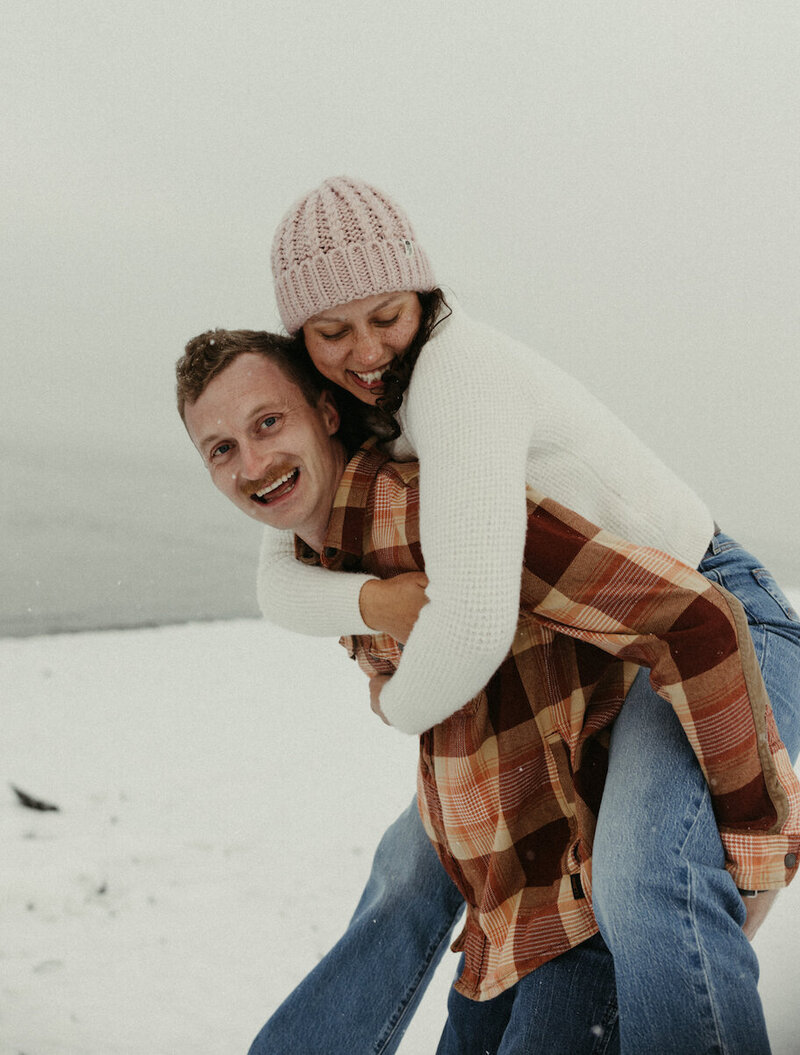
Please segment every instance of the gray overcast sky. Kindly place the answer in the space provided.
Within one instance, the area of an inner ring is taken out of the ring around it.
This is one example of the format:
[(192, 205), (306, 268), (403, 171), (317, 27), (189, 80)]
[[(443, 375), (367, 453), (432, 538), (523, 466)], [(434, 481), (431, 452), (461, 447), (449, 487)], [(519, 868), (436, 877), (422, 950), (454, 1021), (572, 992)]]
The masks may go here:
[(701, 491), (724, 526), (760, 551), (776, 570), (800, 583), (800, 560), (788, 548), (800, 522), (798, 378), (800, 15), (796, 1), (680, 0), (655, 5), (627, 0), (510, 0), (494, 8), (449, 2), (283, 2), (5, 0), (3, 19), (3, 210), (4, 459), (24, 443), (46, 477), (48, 448), (77, 452), (91, 481), (93, 444), (156, 464), (196, 469), (172, 404), (172, 366), (189, 336), (214, 325), (276, 328), (278, 322), (268, 276), (272, 228), (292, 201), (327, 175), (347, 173), (373, 180), (406, 206), (439, 276), (471, 313), (535, 345), (577, 374)]

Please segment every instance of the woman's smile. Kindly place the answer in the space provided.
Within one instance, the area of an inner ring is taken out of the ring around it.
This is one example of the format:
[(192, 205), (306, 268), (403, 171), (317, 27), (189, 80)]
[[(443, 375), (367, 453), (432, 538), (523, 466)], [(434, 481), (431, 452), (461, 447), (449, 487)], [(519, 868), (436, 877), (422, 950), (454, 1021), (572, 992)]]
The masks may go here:
[(352, 377), (355, 384), (369, 392), (381, 395), (384, 388), (382, 381), (383, 375), (388, 368), (389, 364), (385, 366), (379, 369), (364, 373), (353, 370), (348, 370), (348, 374)]
[(387, 294), (380, 294), (338, 306), (314, 316), (304, 324), (303, 331), (306, 347), (315, 366), (324, 376), (366, 403), (374, 403), (384, 392), (382, 377), (394, 359), (404, 354), (417, 334), (422, 318), (422, 309), (416, 292), (401, 291)]

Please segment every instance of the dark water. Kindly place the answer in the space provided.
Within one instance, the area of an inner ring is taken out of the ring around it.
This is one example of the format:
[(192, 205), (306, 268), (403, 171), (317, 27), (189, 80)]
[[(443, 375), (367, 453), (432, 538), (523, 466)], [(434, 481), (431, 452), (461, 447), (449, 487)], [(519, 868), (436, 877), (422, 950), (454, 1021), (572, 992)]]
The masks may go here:
[(95, 450), (57, 450), (1, 459), (0, 472), (0, 635), (27, 635), (51, 632), (134, 626), (256, 615), (255, 572), (261, 530), (213, 490), (198, 463), (144, 464), (132, 455), (124, 458)]

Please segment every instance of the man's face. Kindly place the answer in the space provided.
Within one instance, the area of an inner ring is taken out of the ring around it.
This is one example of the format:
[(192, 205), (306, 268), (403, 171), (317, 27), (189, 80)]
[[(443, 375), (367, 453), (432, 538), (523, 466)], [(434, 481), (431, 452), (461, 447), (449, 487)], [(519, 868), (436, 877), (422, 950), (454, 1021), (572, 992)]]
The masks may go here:
[(343, 447), (333, 437), (339, 425), (339, 414), (330, 396), (324, 392), (315, 408), (308, 404), (301, 390), (287, 378), (279, 366), (258, 353), (242, 353), (211, 381), (195, 403), (186, 405), (184, 414), (187, 431), (202, 456), (216, 487), (244, 512), (270, 526), (292, 530), (317, 550), (322, 546), (332, 504), (345, 463)]

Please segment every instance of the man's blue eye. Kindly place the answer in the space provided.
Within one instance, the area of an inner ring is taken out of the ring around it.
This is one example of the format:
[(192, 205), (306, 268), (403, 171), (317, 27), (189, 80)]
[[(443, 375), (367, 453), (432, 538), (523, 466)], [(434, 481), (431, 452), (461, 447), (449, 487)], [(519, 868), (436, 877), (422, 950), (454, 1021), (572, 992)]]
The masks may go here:
[(261, 425), (262, 428), (270, 429), (274, 426), (278, 419), (277, 416), (269, 416), (262, 420)]
[(225, 454), (230, 450), (232, 445), (227, 443), (223, 443), (214, 448), (211, 453), (210, 457), (213, 459), (220, 456)]

